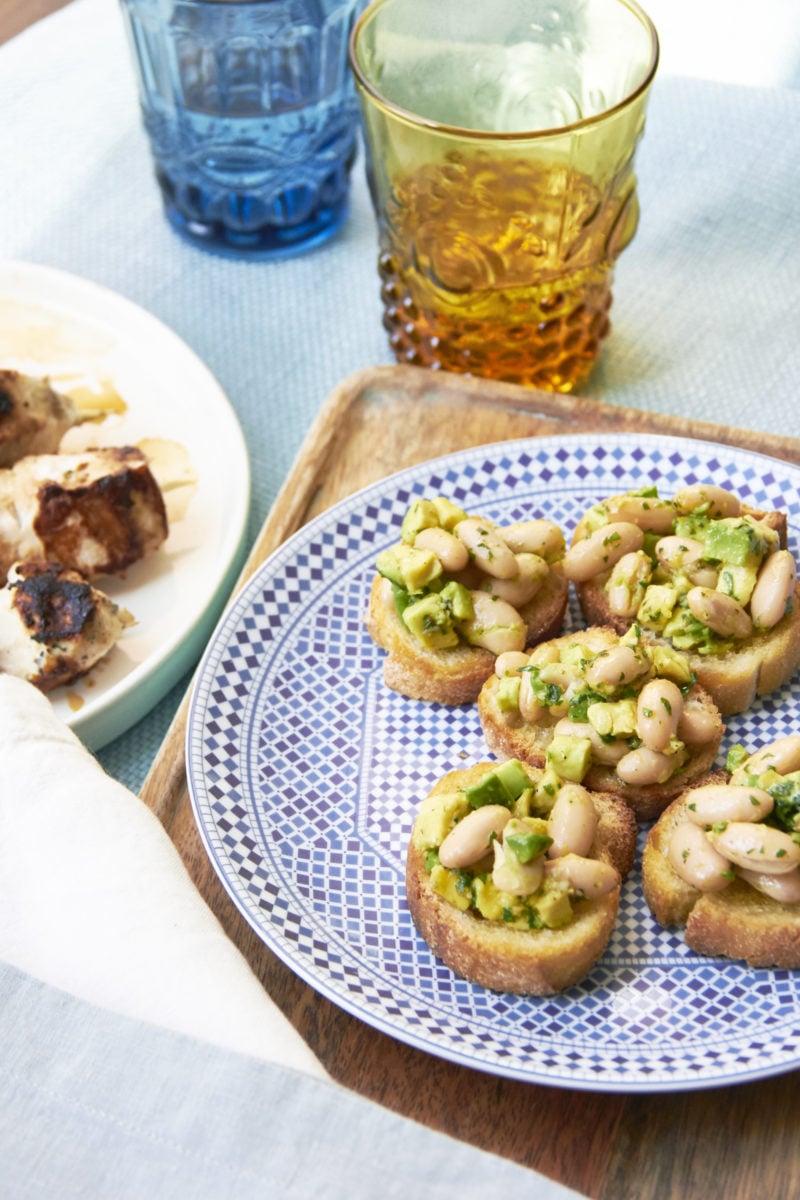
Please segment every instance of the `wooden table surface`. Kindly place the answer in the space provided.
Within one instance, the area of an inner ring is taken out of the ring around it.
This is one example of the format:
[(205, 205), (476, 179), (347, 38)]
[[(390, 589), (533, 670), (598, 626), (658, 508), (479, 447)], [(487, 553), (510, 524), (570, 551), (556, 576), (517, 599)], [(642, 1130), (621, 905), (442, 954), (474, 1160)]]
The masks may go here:
[[(182, 761), (176, 750), (182, 736), (182, 710), (143, 789), (143, 798), (160, 816), (205, 897), (270, 992), (339, 1082), (391, 1108), (464, 1140), (528, 1165), (596, 1200), (698, 1200), (718, 1196), (733, 1200), (793, 1200), (800, 1195), (800, 1110), (796, 1072), (749, 1084), (684, 1093), (653, 1094), (601, 1094), (545, 1087), (497, 1078), (445, 1062), (375, 1031), (322, 998), (273, 957), (238, 914), (208, 865), (186, 800)], [(469, 439), (493, 440), (498, 429), (517, 437), (532, 423), (540, 433), (560, 426), (561, 418), (545, 411), (529, 416), (502, 406), (476, 410), (487, 425), (471, 429)], [(49, 12), (62, 7), (70, 0), (0, 0), (0, 44)], [(337, 428), (329, 411), (327, 437), (320, 442), (330, 499), (349, 488), (354, 467), (347, 455), (337, 456)], [(288, 511), (285, 504), (271, 514), (252, 564), (311, 514), (307, 511)], [(397, 464), (385, 440), (373, 470), (385, 474)], [(578, 404), (566, 410), (574, 428), (597, 427)], [(421, 429), (416, 446), (404, 446), (404, 454), (428, 457), (429, 433)], [(320, 461), (300, 463), (310, 488)], [(774, 438), (760, 443), (767, 453), (783, 452)], [(361, 416), (353, 446), (368, 433)], [(796, 442), (783, 455), (798, 461)]]

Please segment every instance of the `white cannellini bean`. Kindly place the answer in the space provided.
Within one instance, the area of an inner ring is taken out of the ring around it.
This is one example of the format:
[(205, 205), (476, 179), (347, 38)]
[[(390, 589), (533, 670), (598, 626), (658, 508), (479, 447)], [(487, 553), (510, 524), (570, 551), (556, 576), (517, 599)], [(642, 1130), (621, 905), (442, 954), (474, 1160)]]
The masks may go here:
[(499, 579), (510, 579), (518, 574), (518, 566), (516, 558), (496, 528), (488, 522), (479, 518), (468, 518), (459, 522), (454, 529), (455, 536), (465, 545), (474, 563), (487, 574)]
[(671, 530), (676, 513), (672, 502), (654, 497), (638, 497), (625, 495), (605, 503), (606, 510), (611, 520), (634, 523), (642, 530), (659, 533), (665, 533)]
[(625, 754), (616, 765), (616, 774), (622, 781), (635, 786), (645, 786), (667, 782), (672, 774), (675, 763), (674, 758), (642, 746), (641, 746)]
[(713, 588), (718, 584), (719, 569), (703, 562), (704, 544), (696, 539), (672, 535), (660, 539), (655, 548), (655, 553), (659, 562), (667, 571), (685, 574), (692, 583), (698, 586)]
[(509, 651), (520, 651), (524, 649), (527, 633), (526, 625), (517, 610), (506, 602), (480, 590), (470, 591), (473, 607), (473, 618), (458, 623), (459, 631), (470, 644), (484, 648), (496, 655)]
[(630, 645), (616, 645), (606, 651), (602, 651), (588, 666), (585, 673), (587, 683), (592, 687), (600, 688), (621, 686), (637, 678), (650, 669), (649, 661), (642, 655), (638, 655)]
[(606, 587), (608, 603), (611, 612), (618, 616), (631, 617), (636, 615), (646, 586), (652, 575), (652, 563), (648, 555), (642, 550), (626, 553), (616, 564)]
[(660, 564), (670, 571), (678, 571), (692, 565), (702, 558), (704, 553), (704, 544), (695, 538), (670, 535), (659, 539), (655, 546), (655, 554)]
[(664, 751), (676, 733), (684, 705), (682, 693), (675, 683), (670, 680), (657, 678), (646, 683), (639, 695), (637, 703), (637, 730), (644, 746), (656, 751)]
[(516, 860), (508, 861), (512, 858), (500, 842), (496, 841), (494, 845), (494, 864), (492, 872), (492, 881), (498, 889), (515, 895), (530, 895), (540, 888), (544, 875), (543, 859), (539, 857), (528, 863), (521, 863)]
[(684, 882), (703, 892), (722, 891), (732, 880), (732, 873), (729, 861), (715, 849), (702, 829), (689, 821), (678, 826), (674, 831), (669, 845), (667, 857), (674, 870)]
[(705, 707), (699, 702), (685, 701), (677, 729), (677, 735), (679, 739), (688, 745), (702, 745), (712, 740), (720, 730), (720, 722), (716, 713)]
[(514, 553), (532, 553), (540, 556), (548, 561), (562, 556), (565, 549), (564, 535), (558, 525), (546, 519), (533, 519), (526, 521), (520, 521), (501, 528), (503, 539)]
[(611, 569), (625, 554), (641, 549), (644, 542), (644, 533), (640, 527), (630, 522), (612, 522), (599, 528), (588, 537), (573, 544), (566, 553), (563, 562), (563, 570), (567, 578), (575, 582), (584, 582), (603, 572)]
[(548, 711), (546, 707), (541, 704), (534, 694), (532, 687), (532, 678), (530, 672), (522, 672), (518, 701), (519, 712), (524, 720), (532, 724), (538, 722)]
[(582, 893), (589, 900), (605, 895), (615, 889), (620, 884), (620, 876), (613, 866), (600, 860), (586, 858), (573, 853), (569, 853), (559, 858), (546, 860), (545, 873), (565, 884), (574, 891)]
[(800, 864), (800, 848), (786, 832), (764, 825), (741, 822), (730, 822), (721, 831), (709, 830), (707, 836), (717, 850), (737, 866), (768, 874), (786, 874)]
[(773, 628), (785, 614), (787, 603), (794, 591), (796, 576), (796, 565), (792, 554), (787, 550), (778, 550), (767, 558), (760, 571), (750, 599), (750, 613), (755, 627), (760, 630), (767, 630)]
[(695, 539), (672, 535), (660, 539), (655, 548), (655, 553), (660, 564), (670, 572), (682, 572), (697, 586), (716, 588), (719, 573), (718, 569), (702, 562), (705, 549), (703, 543)]
[(731, 597), (707, 587), (693, 587), (687, 594), (687, 604), (693, 615), (721, 637), (746, 638), (752, 633), (752, 622), (744, 607)]
[(469, 561), (469, 553), (463, 542), (451, 533), (439, 527), (429, 527), (419, 532), (414, 541), (414, 547), (428, 550), (435, 554), (445, 571), (449, 573), (459, 572), (467, 566)]
[(534, 554), (523, 553), (515, 555), (519, 572), (514, 578), (504, 579), (488, 578), (481, 584), (481, 588), (517, 607), (526, 604), (536, 595), (549, 572), (549, 567), (543, 558)]
[(502, 805), (485, 805), (469, 812), (446, 836), (439, 849), (439, 861), (445, 867), (455, 869), (466, 867), (480, 860), (489, 850), (493, 833), (498, 838), (511, 817), (510, 811)]
[(529, 658), (530, 665), (540, 667), (544, 665), (556, 663), (560, 661), (560, 648), (552, 642), (545, 642), (536, 646), (530, 651)]
[(739, 767), (732, 778), (738, 779), (741, 774), (759, 775), (771, 768), (781, 775), (785, 775), (800, 769), (800, 735), (788, 735), (772, 742), (756, 751)]
[(762, 820), (773, 810), (774, 802), (769, 793), (759, 788), (724, 784), (710, 784), (693, 789), (687, 801), (687, 810), (690, 821), (701, 826), (709, 826), (723, 822), (757, 822)]
[(800, 868), (795, 869), (783, 875), (771, 875), (747, 869), (740, 869), (738, 873), (739, 877), (763, 894), (782, 904), (794, 904), (800, 902)]
[(554, 736), (569, 736), (588, 739), (591, 743), (592, 759), (601, 765), (615, 765), (628, 751), (627, 743), (623, 739), (605, 742), (591, 723), (574, 721), (568, 718), (563, 718), (557, 722), (553, 729)]
[(709, 505), (708, 515), (714, 519), (739, 516), (741, 507), (739, 499), (732, 493), (718, 486), (709, 484), (694, 484), (681, 489), (674, 497), (673, 504), (681, 515), (689, 514), (705, 504)]
[(548, 832), (553, 841), (547, 852), (548, 858), (555, 858), (571, 852), (584, 857), (591, 849), (598, 822), (598, 816), (590, 793), (581, 784), (565, 783), (560, 788), (548, 818)]
[(502, 653), (498, 656), (495, 662), (495, 673), (499, 679), (507, 676), (513, 676), (521, 671), (529, 665), (529, 658), (526, 653), (519, 651), (511, 651)]

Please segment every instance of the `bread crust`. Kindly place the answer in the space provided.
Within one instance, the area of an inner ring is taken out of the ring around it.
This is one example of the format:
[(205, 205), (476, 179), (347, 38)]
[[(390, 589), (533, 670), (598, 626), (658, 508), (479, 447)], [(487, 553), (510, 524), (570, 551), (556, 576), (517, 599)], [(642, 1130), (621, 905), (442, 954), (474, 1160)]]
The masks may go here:
[[(639, 786), (623, 782), (611, 766), (593, 763), (582, 782), (590, 790), (610, 793), (620, 797), (629, 805), (639, 821), (651, 820), (660, 814), (672, 799), (711, 768), (718, 752), (723, 732), (723, 725), (711, 696), (696, 683), (686, 696), (718, 716), (718, 735), (706, 744), (696, 748), (683, 768), (665, 783)], [(500, 758), (514, 757), (534, 767), (543, 767), (557, 718), (550, 718), (535, 725), (526, 723), (519, 714), (502, 710), (497, 701), (499, 681), (493, 674), (482, 687), (477, 703), (480, 720), (487, 746)], [(610, 645), (616, 643), (617, 635), (608, 625), (590, 629), (594, 638), (604, 634)], [(579, 642), (586, 637), (587, 631), (581, 630), (564, 636), (559, 642)]]
[[(377, 574), (372, 583), (365, 622), (368, 633), (374, 642), (388, 652), (383, 667), (384, 681), (391, 689), (411, 698), (451, 705), (471, 703), (475, 701), (483, 684), (494, 669), (495, 655), (485, 649), (464, 644), (445, 650), (432, 650), (421, 644), (402, 622), (395, 608), (391, 583)], [(568, 584), (558, 565), (553, 565), (534, 598), (518, 610), (527, 624), (527, 644), (531, 646), (555, 636), (561, 628), (568, 600)]]
[[(789, 681), (800, 667), (800, 580), (795, 585), (791, 610), (769, 631), (753, 635), (725, 654), (708, 656), (693, 652), (686, 652), (698, 681), (712, 697), (722, 715), (727, 716), (745, 712), (758, 697), (772, 693)], [(575, 586), (581, 610), (587, 623), (610, 626), (621, 636), (631, 625), (634, 619), (617, 616), (610, 610), (605, 585), (611, 572), (605, 572)], [(781, 549), (787, 546), (787, 518), (784, 512), (757, 510), (742, 504), (741, 513), (763, 522), (778, 533)], [(585, 516), (577, 523), (572, 540), (573, 546), (587, 532)], [(665, 646), (671, 643), (642, 626), (642, 635)], [(622, 497), (613, 497), (604, 502), (611, 505)]]
[[(408, 904), (414, 923), (431, 950), (458, 975), (489, 988), (518, 994), (544, 996), (559, 992), (582, 979), (604, 952), (612, 932), (619, 906), (620, 887), (597, 899), (573, 902), (574, 918), (564, 929), (519, 930), (484, 918), (472, 911), (461, 912), (431, 888), (423, 850), (415, 844), (412, 832), (406, 859), (406, 891)], [(629, 810), (613, 795), (593, 795), (599, 819), (595, 842), (589, 855), (614, 865), (623, 881), (633, 865), (637, 828)], [(486, 761), (467, 769), (450, 773), (436, 784), (431, 794), (451, 791), (477, 781), (497, 764)]]
[[(643, 852), (642, 879), (645, 898), (657, 922), (665, 928), (684, 927), (685, 941), (690, 948), (703, 955), (743, 960), (751, 967), (774, 967), (790, 969), (800, 967), (800, 904), (786, 905), (761, 894), (738, 878), (722, 891), (704, 894), (681, 879), (668, 861), (669, 844), (677, 828), (688, 819), (687, 804), (691, 798), (691, 789), (674, 800), (651, 829)], [(703, 782), (727, 782), (727, 774), (718, 772)]]

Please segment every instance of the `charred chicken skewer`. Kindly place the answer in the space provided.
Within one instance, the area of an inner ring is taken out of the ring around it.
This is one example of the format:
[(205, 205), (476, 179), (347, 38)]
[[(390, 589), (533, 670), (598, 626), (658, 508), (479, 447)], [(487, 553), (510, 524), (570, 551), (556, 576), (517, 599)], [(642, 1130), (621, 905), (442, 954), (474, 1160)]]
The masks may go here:
[(0, 468), (8, 468), (25, 456), (56, 453), (66, 432), (75, 425), (107, 415), (112, 411), (120, 411), (121, 401), (111, 402), (109, 397), (93, 397), (83, 388), (82, 394), (68, 395), (55, 390), (47, 379), (30, 376), (11, 369), (0, 369)]
[(8, 468), (25, 455), (56, 452), (65, 431), (78, 422), (77, 408), (70, 398), (55, 391), (45, 379), (39, 379), (11, 370), (0, 370), (0, 468)]
[(10, 571), (7, 585), (0, 590), (0, 670), (28, 680), (45, 692), (81, 677), (110, 651), (133, 620), (132, 616), (75, 571), (57, 564), (38, 562), (19, 562)]
[(91, 579), (99, 575), (117, 573), (156, 550), (167, 538), (168, 524), (163, 495), (141, 450), (133, 447), (115, 447), (87, 451), (79, 454), (39, 455), (23, 458), (12, 468), (0, 470), (0, 577), (4, 578), (13, 563), (21, 559), (60, 563)]

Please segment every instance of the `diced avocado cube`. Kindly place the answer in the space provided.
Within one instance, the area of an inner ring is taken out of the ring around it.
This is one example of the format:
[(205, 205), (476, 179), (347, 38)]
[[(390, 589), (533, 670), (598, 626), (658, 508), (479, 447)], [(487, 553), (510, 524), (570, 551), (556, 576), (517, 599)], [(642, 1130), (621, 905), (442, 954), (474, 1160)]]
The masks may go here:
[(421, 592), (443, 574), (441, 564), (434, 552), (402, 544), (400, 544), (381, 552), (377, 557), (376, 564), (378, 572), (395, 584), (404, 588), (412, 594)]
[(467, 518), (467, 513), (463, 510), (444, 497), (435, 497), (432, 502), (437, 514), (439, 525), (450, 533), (458, 523)]
[(510, 759), (499, 764), (494, 773), (502, 782), (512, 802), (516, 800), (524, 791), (531, 786), (532, 781), (523, 764), (518, 759)]
[(532, 786), (532, 782), (520, 761), (512, 759), (500, 764), (475, 784), (465, 790), (467, 800), (471, 808), (478, 808), (488, 804), (501, 804), (510, 808), (524, 790)]
[(678, 650), (695, 651), (702, 655), (720, 653), (724, 652), (732, 643), (719, 638), (704, 624), (695, 618), (688, 609), (679, 607), (672, 618), (664, 628), (663, 635), (668, 638)]
[(414, 825), (414, 843), (421, 849), (439, 847), (458, 821), (470, 811), (463, 792), (457, 791), (450, 793), (434, 793), (425, 798), (419, 810)]
[(609, 523), (608, 506), (601, 502), (586, 511), (581, 520), (581, 526), (583, 535), (587, 537), (603, 526)]
[(568, 925), (574, 915), (568, 894), (562, 889), (546, 889), (536, 898), (536, 908), (543, 923), (547, 928), (556, 929)]
[(613, 702), (598, 702), (591, 704), (587, 707), (587, 715), (589, 722), (602, 737), (628, 737), (636, 733), (637, 725), (637, 708), (636, 701), (632, 699), (624, 699)]
[(514, 919), (516, 906), (515, 898), (497, 888), (491, 877), (483, 878), (476, 877), (474, 884), (474, 901), (475, 907), (486, 920), (501, 922), (507, 922)]
[(461, 621), (467, 621), (472, 619), (474, 615), (474, 607), (469, 589), (455, 580), (450, 580), (442, 589), (440, 594), (450, 610), (454, 619)]
[(404, 587), (401, 558), (398, 553), (399, 547), (393, 547), (378, 554), (376, 561), (376, 568), (381, 575), (397, 586)]
[(714, 561), (740, 567), (758, 565), (767, 547), (766, 540), (755, 524), (740, 518), (725, 518), (711, 522), (705, 534), (705, 557)]
[(680, 686), (692, 683), (694, 676), (689, 660), (683, 653), (670, 647), (654, 644), (648, 648), (648, 654), (657, 674), (662, 677), (670, 679)]
[(465, 794), (471, 808), (478, 808), (486, 805), (497, 804), (509, 806), (508, 794), (502, 783), (494, 773), (490, 773), (477, 783), (466, 789)]
[(591, 741), (587, 738), (582, 738), (569, 735), (555, 735), (546, 751), (546, 762), (561, 778), (574, 782), (581, 782), (591, 765)]
[(433, 868), (429, 877), (432, 889), (455, 907), (464, 912), (471, 907), (472, 901), (471, 887), (467, 883), (468, 878), (465, 873), (445, 868), (440, 864), (436, 864)]
[(561, 777), (548, 765), (542, 772), (533, 789), (532, 807), (541, 812), (549, 813), (553, 806), (562, 782)]
[(564, 664), (579, 667), (586, 661), (593, 657), (592, 653), (584, 646), (577, 642), (568, 642), (561, 647), (560, 654), (560, 662)]
[(519, 676), (506, 676), (498, 681), (495, 696), (498, 707), (503, 713), (518, 710), (519, 704), (519, 697), (521, 680)]
[(417, 534), (426, 528), (437, 527), (439, 523), (439, 516), (435, 505), (432, 501), (424, 499), (418, 499), (413, 501), (406, 513), (401, 526), (401, 538), (404, 543), (413, 544)]
[(458, 634), (453, 626), (449, 610), (439, 594), (434, 593), (425, 596), (406, 607), (401, 618), (408, 629), (421, 643), (430, 649), (437, 650), (452, 648), (459, 644)]
[(746, 605), (749, 601), (757, 580), (757, 567), (753, 565), (738, 566), (724, 563), (720, 568), (716, 590), (731, 597), (741, 604)]
[(637, 619), (643, 626), (656, 631), (662, 631), (671, 617), (678, 598), (678, 589), (669, 585), (650, 584), (645, 590), (643, 598), (638, 610)]
[(654, 562), (656, 561), (656, 546), (658, 542), (665, 534), (655, 531), (645, 531), (642, 549), (647, 556)]
[(541, 856), (553, 843), (553, 839), (547, 832), (547, 825), (542, 819), (530, 818), (525, 821), (525, 829), (517, 829), (512, 833), (505, 831), (503, 839), (503, 846), (521, 863), (528, 863)]

